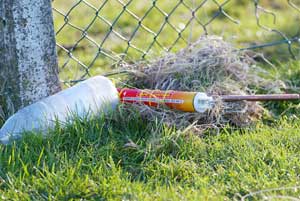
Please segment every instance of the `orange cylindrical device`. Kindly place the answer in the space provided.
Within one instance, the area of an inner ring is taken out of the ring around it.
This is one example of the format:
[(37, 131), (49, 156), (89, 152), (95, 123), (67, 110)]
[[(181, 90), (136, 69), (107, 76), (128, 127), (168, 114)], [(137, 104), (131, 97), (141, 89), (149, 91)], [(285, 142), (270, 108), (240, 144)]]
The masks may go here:
[(203, 93), (195, 92), (169, 91), (151, 90), (129, 89), (118, 89), (119, 93), (120, 101), (124, 103), (139, 103), (144, 104), (149, 106), (158, 107), (159, 105), (163, 105), (169, 107), (170, 109), (174, 109), (186, 112), (203, 112), (210, 108), (211, 108), (212, 98), (207, 96)]

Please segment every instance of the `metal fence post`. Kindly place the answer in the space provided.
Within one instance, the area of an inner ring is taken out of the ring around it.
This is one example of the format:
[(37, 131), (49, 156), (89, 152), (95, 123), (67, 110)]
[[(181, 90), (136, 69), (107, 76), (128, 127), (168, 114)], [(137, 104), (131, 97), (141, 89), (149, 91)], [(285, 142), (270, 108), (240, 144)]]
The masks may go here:
[(58, 69), (53, 21), (51, 4), (51, 0), (0, 0), (0, 91), (0, 109), (9, 105), (13, 105), (14, 110), (19, 109), (42, 98), (46, 97), (60, 90), (61, 89), (58, 77)]

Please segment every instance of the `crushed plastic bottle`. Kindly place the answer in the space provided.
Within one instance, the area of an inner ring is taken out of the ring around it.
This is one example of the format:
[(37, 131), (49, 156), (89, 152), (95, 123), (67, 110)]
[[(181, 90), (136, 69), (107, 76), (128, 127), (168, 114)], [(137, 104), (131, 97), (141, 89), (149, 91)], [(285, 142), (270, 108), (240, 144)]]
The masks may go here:
[(83, 117), (86, 115), (91, 115), (100, 112), (106, 112), (115, 108), (119, 101), (118, 91), (110, 80), (101, 76), (97, 76), (89, 79), (60, 92), (28, 106), (20, 110), (8, 119), (0, 130), (0, 143), (6, 144), (10, 142), (10, 140), (19, 138), (24, 131), (44, 131), (49, 128), (53, 128), (56, 120), (63, 122), (67, 121), (71, 114), (75, 114), (79, 117)]

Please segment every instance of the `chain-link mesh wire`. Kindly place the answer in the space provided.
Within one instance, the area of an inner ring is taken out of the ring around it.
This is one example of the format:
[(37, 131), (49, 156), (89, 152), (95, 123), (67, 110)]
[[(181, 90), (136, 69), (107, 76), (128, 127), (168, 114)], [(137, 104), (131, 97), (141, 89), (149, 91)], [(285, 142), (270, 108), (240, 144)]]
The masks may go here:
[(178, 0), (174, 1), (152, 0), (141, 1), (135, 0), (76, 0), (62, 1), (54, 0), (53, 4), (54, 18), (60, 68), (60, 76), (63, 82), (68, 83), (84, 79), (92, 74), (102, 74), (115, 68), (120, 61), (128, 62), (152, 58), (171, 51), (177, 51), (196, 40), (202, 35), (214, 34), (223, 36), (226, 40), (231, 42), (241, 49), (264, 49), (264, 53), (279, 59), (294, 58), (299, 57), (300, 0), (277, 1), (257, 0)]

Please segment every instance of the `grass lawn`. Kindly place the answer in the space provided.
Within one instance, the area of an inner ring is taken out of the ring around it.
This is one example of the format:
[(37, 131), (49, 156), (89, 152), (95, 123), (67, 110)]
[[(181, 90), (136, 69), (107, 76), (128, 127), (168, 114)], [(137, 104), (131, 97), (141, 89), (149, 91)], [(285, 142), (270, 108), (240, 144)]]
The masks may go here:
[[(276, 195), (278, 200), (287, 200), (288, 196), (300, 199), (300, 118), (299, 102), (288, 102), (276, 103), (272, 102), (265, 105), (275, 116), (271, 119), (266, 118), (249, 128), (238, 129), (229, 126), (221, 130), (218, 135), (208, 132), (201, 136), (197, 136), (191, 131), (182, 131), (154, 122), (146, 122), (140, 117), (138, 112), (128, 114), (121, 108), (116, 112), (105, 117), (97, 116), (90, 120), (76, 118), (72, 124), (68, 124), (64, 129), (57, 125), (55, 129), (50, 131), (46, 138), (39, 133), (28, 133), (23, 139), (8, 146), (0, 145), (0, 200), (233, 200), (254, 200), (271, 199)], [(240, 25), (235, 24), (227, 18), (220, 16), (208, 26), (208, 33), (221, 35), (239, 48), (280, 39), (277, 34), (269, 33), (256, 25), (253, 2), (244, 1), (231, 1), (224, 9), (235, 19), (240, 20)], [(299, 93), (300, 79), (300, 60), (291, 60), (286, 44), (257, 51), (266, 53), (275, 65), (275, 68), (265, 67), (274, 78), (284, 80), (289, 87), (286, 91)], [(299, 27), (299, 13), (285, 2), (261, 0), (261, 5), (270, 9), (276, 13), (277, 18), (276, 27), (273, 23), (272, 15), (262, 14), (261, 23), (278, 28), (291, 37)], [(111, 71), (111, 60), (102, 55), (97, 56), (98, 46), (83, 38), (72, 54), (88, 66), (96, 58), (90, 71), (91, 75)], [(93, 7), (98, 8), (101, 4), (96, 0), (88, 0), (92, 7), (80, 2), (70, 14), (68, 21), (83, 29), (89, 24), (95, 15)], [(61, 80), (78, 79), (85, 71), (74, 61), (66, 62), (69, 56), (58, 48), (59, 61), (61, 67)], [(58, 43), (67, 46), (74, 45), (81, 36), (81, 32), (67, 25), (57, 36)], [(115, 25), (117, 31), (129, 38), (137, 22), (127, 12)], [(99, 45), (107, 32), (107, 25), (97, 19), (87, 32)], [(128, 45), (112, 34), (102, 46), (110, 52), (123, 53)], [(153, 38), (150, 33), (140, 30), (131, 43), (145, 52)], [(108, 20), (112, 21), (123, 8), (118, 1), (111, 0), (103, 10)], [(157, 32), (165, 18), (155, 10), (143, 23)], [(187, 19), (186, 7), (179, 7), (169, 21), (180, 29)], [(128, 6), (140, 19), (152, 2), (133, 1)], [(165, 47), (171, 47), (177, 36), (170, 28), (164, 30), (158, 39)], [(210, 2), (196, 15), (205, 22), (216, 10), (215, 4)], [(66, 14), (77, 1), (63, 1), (53, 0), (53, 6)], [(190, 27), (181, 34), (192, 41), (203, 34), (203, 29)], [(175, 3), (167, 1), (158, 1), (157, 6), (170, 13)], [(136, 60), (141, 58), (141, 53), (129, 47), (127, 60)], [(57, 31), (65, 22), (63, 17), (54, 12), (55, 27)], [(160, 54), (163, 50), (155, 44), (149, 51), (150, 55)], [(172, 52), (178, 50), (187, 44), (181, 40), (172, 48)], [(276, 188), (280, 189), (255, 194), (254, 192)], [(187, 1), (191, 7), (193, 2), (197, 5), (200, 1)], [(299, 57), (299, 47), (293, 47)]]
[[(121, 112), (109, 118), (97, 117), (90, 121), (81, 119), (63, 129), (57, 127), (46, 140), (38, 136), (28, 135), (21, 142), (5, 147), (1, 146), (1, 188), (0, 193), (3, 199), (39, 199), (64, 200), (80, 198), (99, 200), (194, 200), (204, 199), (219, 200), (230, 199), (256, 191), (270, 188), (299, 186), (300, 158), (300, 121), (284, 118), (269, 126), (260, 124), (249, 130), (239, 130), (225, 129), (218, 135), (206, 135), (202, 137), (196, 136), (192, 133), (179, 131), (153, 123), (144, 122), (138, 115), (129, 117)], [(263, 195), (279, 195), (299, 196), (299, 191), (286, 189), (278, 192)], [(258, 195), (254, 198), (263, 198)]]

